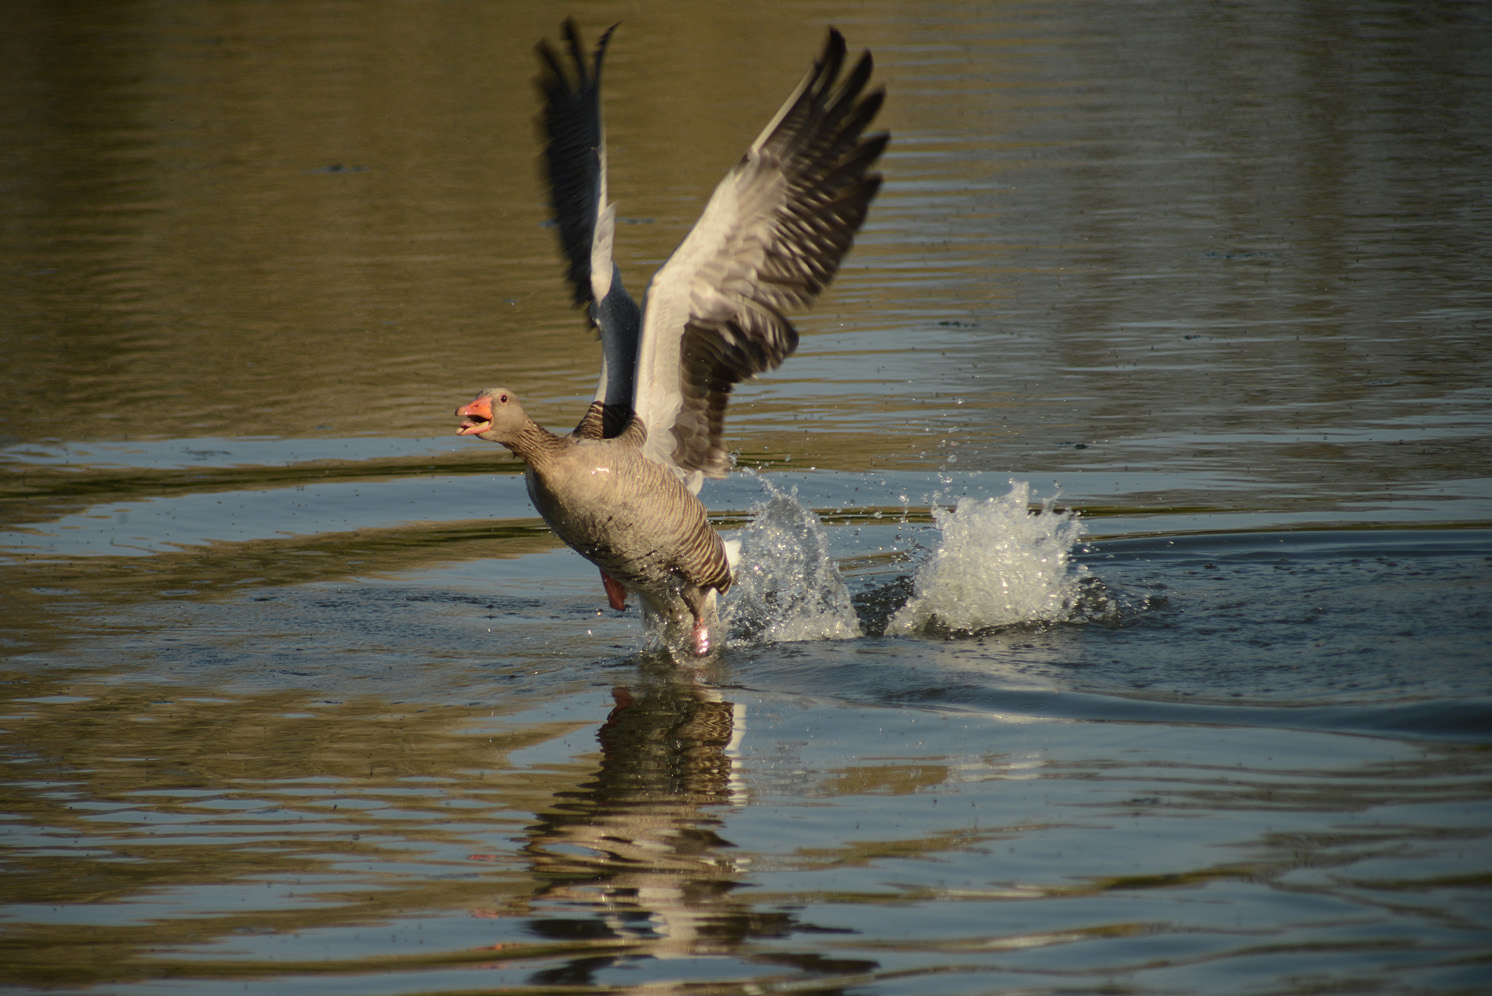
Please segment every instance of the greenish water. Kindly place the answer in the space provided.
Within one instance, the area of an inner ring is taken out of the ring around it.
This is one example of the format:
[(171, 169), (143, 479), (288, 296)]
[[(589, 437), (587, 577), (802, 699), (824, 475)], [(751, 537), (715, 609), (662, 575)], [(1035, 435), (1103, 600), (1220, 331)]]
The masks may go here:
[(599, 356), (570, 309), (534, 163), (533, 43), (556, 34), (563, 11), (510, 3), (224, 4), (19, 4), (0, 42), (0, 761), (0, 989), (108, 993), (814, 992), (819, 993), (1473, 993), (1485, 988), (1492, 760), (1492, 280), (1489, 275), (1492, 18), (1475, 5), (817, 4), (737, 9), (682, 3), (574, 11), (589, 35), (621, 19), (607, 62), (607, 122), (622, 267), (639, 290), (814, 54), (826, 22), (873, 51), (887, 92), (885, 186), (853, 254), (783, 369), (738, 391), (729, 426), (742, 470), (703, 491), (721, 529), (746, 540), (753, 573), (728, 604), (736, 635), (715, 660), (685, 668), (648, 653), (638, 618), (609, 612), (594, 570), (547, 534), (503, 450), (453, 437), (452, 407), (499, 378), (555, 427), (575, 421)]

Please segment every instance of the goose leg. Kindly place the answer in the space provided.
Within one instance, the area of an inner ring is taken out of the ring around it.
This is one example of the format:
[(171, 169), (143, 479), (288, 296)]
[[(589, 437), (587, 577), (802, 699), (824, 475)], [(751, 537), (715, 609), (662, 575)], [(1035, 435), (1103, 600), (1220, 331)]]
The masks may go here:
[(608, 598), (610, 606), (614, 609), (620, 611), (626, 608), (627, 591), (623, 585), (612, 578), (602, 569), (601, 576)]
[(717, 593), (713, 590), (696, 589), (683, 593), (685, 603), (693, 619), (693, 625), (690, 638), (692, 649), (696, 656), (706, 656), (713, 648), (713, 637), (712, 632), (719, 623), (716, 608)]
[(697, 619), (694, 624), (691, 635), (692, 648), (695, 655), (702, 657), (707, 655), (711, 648), (711, 636), (709, 627), (706, 621), (702, 619)]

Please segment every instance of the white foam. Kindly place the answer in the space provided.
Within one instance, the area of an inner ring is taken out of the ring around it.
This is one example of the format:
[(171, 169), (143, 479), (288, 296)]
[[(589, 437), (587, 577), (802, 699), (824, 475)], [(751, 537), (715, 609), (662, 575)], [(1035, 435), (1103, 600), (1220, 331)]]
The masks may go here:
[(932, 512), (939, 535), (936, 546), (927, 550), (915, 570), (913, 597), (892, 615), (887, 632), (968, 632), (1023, 623), (1057, 621), (1071, 617), (1078, 596), (1083, 567), (1071, 565), (1071, 557), (1084, 529), (1072, 511), (1054, 512), (1055, 496), (1042, 502), (1041, 514), (1030, 513), (1030, 484), (1013, 481), (1010, 493), (1002, 497), (981, 499), (961, 498), (954, 509), (935, 507)]
[(827, 537), (817, 516), (798, 501), (796, 487), (785, 493), (762, 478), (768, 498), (751, 509), (752, 518), (739, 535), (740, 549), (734, 584), (723, 601), (721, 616), (733, 643), (766, 643), (854, 638), (862, 633), (848, 590), (829, 552)]

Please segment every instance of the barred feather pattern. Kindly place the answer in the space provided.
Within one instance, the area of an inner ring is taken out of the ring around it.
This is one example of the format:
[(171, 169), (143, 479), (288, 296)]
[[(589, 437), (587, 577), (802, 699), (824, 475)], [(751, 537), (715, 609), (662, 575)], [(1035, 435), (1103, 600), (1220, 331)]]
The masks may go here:
[(864, 135), (883, 102), (883, 91), (865, 92), (873, 66), (868, 52), (841, 78), (847, 49), (841, 34), (831, 29), (822, 54), (786, 103), (717, 188), (698, 223), (655, 278), (645, 298), (636, 408), (650, 428), (650, 454), (681, 469), (717, 478), (727, 473), (731, 464), (723, 443), (724, 415), (734, 384), (777, 367), (797, 346), (799, 336), (785, 313), (811, 305), (833, 278), (863, 222), (882, 178), (871, 170), (888, 143), (886, 134)]
[(635, 419), (619, 437), (601, 440), (549, 436), (531, 447), (525, 439), (515, 451), (526, 460), (529, 494), (540, 514), (561, 539), (617, 581), (646, 600), (655, 611), (680, 619), (696, 618), (702, 613), (707, 590), (727, 591), (732, 579), (723, 541), (709, 523), (704, 507), (671, 470), (642, 456), (643, 428)]

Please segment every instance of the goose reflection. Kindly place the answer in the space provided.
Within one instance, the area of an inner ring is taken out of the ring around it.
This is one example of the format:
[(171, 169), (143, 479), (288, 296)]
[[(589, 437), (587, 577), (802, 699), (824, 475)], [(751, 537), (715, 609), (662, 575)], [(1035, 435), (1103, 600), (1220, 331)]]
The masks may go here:
[[(533, 975), (534, 985), (597, 985), (596, 973), (642, 960), (742, 956), (751, 939), (821, 931), (784, 912), (758, 909), (735, 895), (748, 863), (722, 834), (725, 815), (747, 803), (737, 772), (737, 745), (745, 731), (745, 710), (671, 663), (642, 666), (637, 682), (613, 688), (614, 707), (596, 734), (603, 754), (595, 776), (574, 790), (561, 792), (530, 829), (524, 851), (539, 885), (527, 902), (528, 928), (548, 940), (588, 942), (586, 953)], [(875, 963), (829, 961), (816, 954), (776, 952), (748, 954), (749, 959), (819, 974), (868, 971)]]

